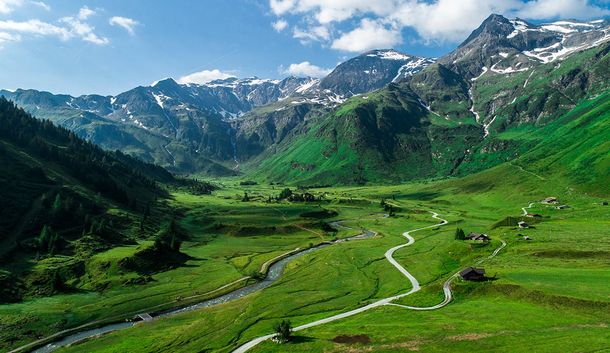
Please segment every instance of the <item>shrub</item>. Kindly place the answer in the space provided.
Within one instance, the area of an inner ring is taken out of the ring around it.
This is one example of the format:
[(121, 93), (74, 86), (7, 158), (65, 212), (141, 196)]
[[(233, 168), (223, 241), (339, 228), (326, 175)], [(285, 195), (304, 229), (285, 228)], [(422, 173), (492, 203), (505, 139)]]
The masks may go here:
[(275, 337), (278, 342), (283, 343), (287, 342), (291, 339), (292, 328), (291, 324), (289, 320), (282, 320), (282, 321), (275, 324), (274, 328), (275, 334), (276, 332), (276, 337)]
[(279, 199), (285, 199), (289, 198), (292, 194), (292, 190), (288, 188), (284, 188), (279, 195)]

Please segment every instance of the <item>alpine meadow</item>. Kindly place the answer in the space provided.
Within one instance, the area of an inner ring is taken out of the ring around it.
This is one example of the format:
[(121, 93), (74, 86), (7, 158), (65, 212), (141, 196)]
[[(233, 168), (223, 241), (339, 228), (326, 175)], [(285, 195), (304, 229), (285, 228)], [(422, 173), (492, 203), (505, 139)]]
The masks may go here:
[(82, 2), (0, 0), (0, 173), (0, 352), (20, 353), (277, 352), (610, 352), (610, 3), (600, 0), (418, 0), (324, 1), (320, 0), (98, 1)]

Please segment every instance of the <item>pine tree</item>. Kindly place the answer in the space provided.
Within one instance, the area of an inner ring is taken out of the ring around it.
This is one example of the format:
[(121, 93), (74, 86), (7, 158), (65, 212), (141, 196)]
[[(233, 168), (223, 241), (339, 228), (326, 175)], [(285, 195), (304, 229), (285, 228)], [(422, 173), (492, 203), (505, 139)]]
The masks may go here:
[(286, 199), (290, 197), (293, 194), (291, 189), (287, 188), (286, 188), (282, 190), (279, 196), (279, 199)]
[(52, 277), (53, 275), (51, 282), (52, 289), (56, 292), (59, 292), (63, 290), (64, 288), (64, 283), (58, 271), (54, 271)]
[(38, 243), (39, 249), (45, 251), (50, 254), (53, 255), (57, 249), (56, 248), (57, 242), (60, 236), (55, 232), (54, 232), (50, 226), (44, 225), (38, 238)]
[(464, 230), (460, 228), (457, 228), (455, 234), (455, 239), (458, 240), (465, 240), (466, 238)]
[(177, 235), (174, 233), (171, 238), (170, 245), (171, 250), (177, 252), (179, 251), (181, 246), (181, 242)]
[(62, 206), (62, 202), (61, 195), (58, 193), (56, 196), (52, 206), (52, 210), (54, 214), (60, 213), (58, 212), (61, 211)]
[(48, 244), (51, 238), (52, 229), (51, 231), (51, 229), (48, 225), (44, 225), (42, 229), (38, 238), (38, 242), (40, 250), (41, 249), (48, 249)]
[(165, 229), (156, 237), (154, 245), (156, 249), (160, 250), (164, 250), (179, 251), (181, 246), (182, 238), (181, 232), (175, 218), (172, 219)]
[(140, 226), (140, 230), (143, 230), (145, 222), (147, 221), (150, 215), (150, 205), (151, 204), (147, 203), (141, 219)]
[(146, 205), (145, 211), (144, 209), (144, 213), (143, 215), (144, 219), (147, 219), (149, 217), (151, 212), (150, 208), (150, 204), (148, 202)]

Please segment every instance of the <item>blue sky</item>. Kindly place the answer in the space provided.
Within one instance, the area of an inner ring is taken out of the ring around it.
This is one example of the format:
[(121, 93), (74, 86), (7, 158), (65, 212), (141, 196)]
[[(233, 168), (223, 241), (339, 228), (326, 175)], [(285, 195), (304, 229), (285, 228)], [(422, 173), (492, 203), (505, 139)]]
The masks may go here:
[(305, 0), (142, 0), (66, 1), (0, 0), (0, 89), (32, 88), (76, 95), (86, 93), (113, 94), (166, 77), (198, 82), (225, 76), (280, 78), (289, 75), (322, 75), (342, 61), (368, 49), (393, 47), (409, 54), (436, 57), (448, 52), (492, 12), (539, 21), (567, 18), (589, 19), (609, 17), (609, 0), (588, 1), (584, 0)]

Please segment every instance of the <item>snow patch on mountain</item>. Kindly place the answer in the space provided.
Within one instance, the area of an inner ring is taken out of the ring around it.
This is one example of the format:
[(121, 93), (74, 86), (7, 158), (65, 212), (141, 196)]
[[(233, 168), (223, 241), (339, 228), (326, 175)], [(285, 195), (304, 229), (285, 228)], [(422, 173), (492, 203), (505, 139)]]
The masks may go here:
[(603, 34), (597, 40), (590, 42), (585, 41), (579, 45), (570, 46), (566, 46), (567, 38), (565, 38), (560, 42), (544, 48), (536, 48), (530, 51), (524, 51), (523, 54), (529, 57), (534, 58), (543, 63), (548, 63), (553, 62), (559, 59), (562, 59), (573, 53), (591, 48), (608, 41), (610, 41), (610, 30), (606, 29), (602, 32)]
[(163, 109), (164, 109), (164, 101), (167, 100), (171, 99), (171, 98), (162, 94), (157, 94), (153, 92), (152, 94), (155, 100), (159, 106)]
[(244, 85), (257, 86), (262, 85), (267, 83), (275, 85), (279, 84), (280, 82), (279, 80), (263, 79), (261, 79), (257, 77), (252, 77), (236, 81), (240, 84)]
[[(529, 38), (536, 38), (536, 36), (548, 39), (545, 47), (531, 48), (521, 51), (526, 56), (542, 63), (548, 63), (562, 59), (573, 53), (591, 48), (610, 40), (609, 29), (605, 20), (596, 20), (588, 22), (568, 21), (565, 20), (537, 25), (532, 24), (520, 19), (509, 20), (512, 25), (514, 30), (505, 37), (508, 39), (512, 39), (527, 32)], [(510, 73), (516, 70), (499, 69), (506, 72), (491, 71), (501, 73)], [(509, 55), (505, 52), (500, 52), (499, 55), (505, 58)]]
[(381, 59), (388, 60), (410, 60), (412, 57), (408, 55), (398, 52), (394, 50), (380, 50), (366, 55), (369, 57), (377, 57)]
[(395, 82), (400, 79), (406, 77), (411, 76), (421, 71), (431, 64), (432, 64), (436, 61), (428, 58), (419, 58), (419, 59), (411, 61), (401, 67), (396, 75), (391, 82)]
[(506, 38), (509, 39), (513, 38), (520, 34), (524, 32), (531, 31), (536, 31), (536, 29), (532, 28), (530, 24), (522, 20), (518, 19), (515, 19), (510, 21), (513, 26), (514, 30), (513, 32), (509, 34)]
[(295, 91), (297, 93), (303, 94), (309, 90), (320, 82), (320, 80), (318, 79), (311, 78), (310, 80), (304, 83), (298, 87)]
[(477, 77), (471, 78), (471, 81), (476, 81), (486, 73), (489, 69), (487, 67), (483, 66), (482, 68), (482, 72)]
[(511, 67), (503, 68), (499, 68), (495, 67), (500, 63), (495, 63), (490, 69), (490, 71), (500, 74), (508, 74), (520, 72), (528, 71), (530, 67), (520, 68), (521, 69)]
[(526, 22), (520, 19), (509, 20), (514, 28), (513, 32), (509, 34), (506, 38), (509, 39), (513, 38), (522, 33), (530, 31), (533, 32), (553, 32), (562, 35), (586, 32), (599, 29), (604, 22), (604, 20), (598, 20), (589, 22), (559, 21), (549, 23), (545, 23), (538, 26)]

